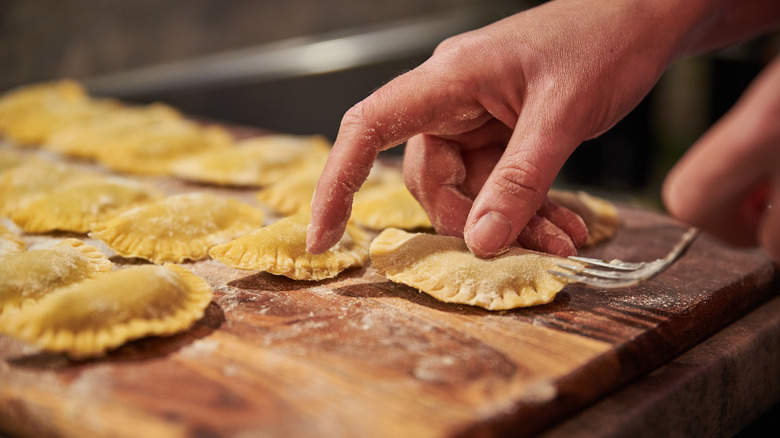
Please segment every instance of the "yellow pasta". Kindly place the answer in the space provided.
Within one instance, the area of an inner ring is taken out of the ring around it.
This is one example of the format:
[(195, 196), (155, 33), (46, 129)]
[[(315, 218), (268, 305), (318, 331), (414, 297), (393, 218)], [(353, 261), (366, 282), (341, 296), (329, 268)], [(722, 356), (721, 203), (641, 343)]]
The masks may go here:
[(46, 142), (42, 147), (46, 150), (69, 156), (92, 159), (96, 158), (101, 148), (121, 138), (149, 128), (155, 124), (184, 119), (180, 112), (169, 106), (158, 103), (137, 107), (136, 106), (120, 107), (110, 111), (106, 111), (90, 119), (64, 127), (48, 137)]
[(80, 84), (71, 80), (65, 80), (22, 87), (11, 92), (0, 98), (0, 131), (19, 145), (38, 145), (46, 141), (48, 137), (59, 130), (71, 125), (97, 116), (105, 111), (109, 111), (122, 105), (114, 101), (90, 99)]
[(312, 196), (324, 164), (311, 164), (302, 167), (256, 193), (256, 199), (261, 202), (268, 205), (278, 212), (284, 215), (304, 214), (310, 213)]
[(429, 234), (411, 233), (397, 229), (389, 228), (380, 233), (370, 245), (371, 266), (392, 281), (416, 288), (444, 302), (465, 304), (482, 307), (489, 310), (503, 310), (549, 303), (567, 283), (552, 274), (548, 270), (560, 270), (557, 264), (561, 262), (574, 263), (568, 259), (519, 248), (511, 248), (502, 255), (489, 259), (481, 259), (473, 255), (462, 239)]
[(95, 157), (98, 162), (113, 170), (134, 174), (155, 175), (168, 174), (170, 163), (178, 159), (203, 151), (215, 148), (232, 147), (234, 143), (229, 133), (220, 127), (214, 126), (204, 127), (187, 120), (171, 120), (165, 122), (153, 124), (143, 129), (134, 130), (119, 137), (115, 137), (98, 149)]
[(208, 252), (211, 257), (231, 267), (246, 270), (261, 270), (277, 275), (281, 275), (297, 280), (320, 280), (334, 277), (347, 268), (361, 266), (368, 260), (368, 236), (358, 228), (350, 224), (340, 241), (331, 249), (321, 254), (314, 255), (306, 252), (306, 230), (311, 216), (305, 214), (301, 214), (282, 219), (268, 226), (229, 242), (214, 247)]
[(223, 185), (246, 186), (265, 186), (275, 182), (307, 163), (323, 163), (330, 149), (330, 143), (322, 136), (266, 135), (245, 140), (237, 144), (237, 148), (210, 150), (173, 162), (171, 166), (171, 174), (186, 180)]
[(0, 313), (13, 309), (17, 309), (39, 299), (56, 288), (72, 284), (111, 271), (114, 265), (96, 248), (86, 244), (77, 239), (66, 239), (51, 248), (25, 251), (0, 258)]
[(0, 223), (0, 257), (8, 255), (22, 252), (26, 250), (26, 245), (22, 239), (17, 235), (9, 230)]
[(107, 221), (94, 224), (91, 228), (90, 236), (103, 241), (121, 256), (142, 258), (159, 264), (167, 262), (179, 263), (185, 260), (197, 261), (206, 258), (211, 247), (261, 227), (263, 223), (263, 215), (261, 210), (235, 200), (204, 193), (197, 192), (173, 196), (128, 210)]
[(61, 352), (75, 359), (80, 359), (98, 356), (131, 340), (149, 336), (167, 336), (187, 329), (196, 321), (201, 318), (212, 299), (212, 289), (205, 281), (185, 268), (177, 265), (156, 266), (145, 265), (126, 268), (53, 291), (34, 305), (25, 308), (19, 312), (0, 316), (0, 331), (35, 344), (48, 351)]
[(13, 212), (23, 209), (36, 200), (44, 196), (51, 190), (55, 188), (63, 188), (71, 184), (75, 184), (99, 177), (95, 174), (80, 170), (68, 165), (40, 160), (35, 160), (22, 163), (0, 174), (0, 216), (10, 216)]
[(125, 210), (164, 197), (161, 192), (131, 180), (116, 178), (93, 179), (79, 184), (74, 184), (58, 190), (52, 190), (27, 206), (13, 213), (11, 219), (27, 233), (42, 233), (57, 230), (85, 233), (89, 231), (92, 224), (110, 219)]

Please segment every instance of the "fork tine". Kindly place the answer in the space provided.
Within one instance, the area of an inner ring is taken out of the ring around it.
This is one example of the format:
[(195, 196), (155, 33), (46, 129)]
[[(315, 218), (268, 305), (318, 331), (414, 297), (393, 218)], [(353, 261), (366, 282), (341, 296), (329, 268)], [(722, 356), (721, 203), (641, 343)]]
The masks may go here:
[(677, 243), (665, 257), (649, 262), (631, 263), (614, 260), (609, 261), (582, 257), (569, 257), (569, 259), (584, 264), (582, 265), (559, 263), (558, 266), (572, 272), (549, 271), (554, 275), (567, 280), (605, 288), (623, 287), (633, 285), (657, 275), (668, 267), (683, 253), (699, 234), (699, 230), (693, 227), (686, 231)]
[(621, 270), (632, 270), (639, 269), (646, 264), (645, 262), (639, 263), (635, 263), (625, 262), (618, 260), (614, 259), (609, 261), (605, 260), (576, 256), (567, 257), (572, 260), (579, 261), (588, 265), (601, 267), (610, 268)]
[(618, 281), (614, 279), (608, 279), (581, 275), (557, 271), (548, 271), (552, 274), (565, 279), (575, 282), (582, 283), (603, 288), (615, 288), (632, 286), (644, 280), (641, 278), (635, 278)]

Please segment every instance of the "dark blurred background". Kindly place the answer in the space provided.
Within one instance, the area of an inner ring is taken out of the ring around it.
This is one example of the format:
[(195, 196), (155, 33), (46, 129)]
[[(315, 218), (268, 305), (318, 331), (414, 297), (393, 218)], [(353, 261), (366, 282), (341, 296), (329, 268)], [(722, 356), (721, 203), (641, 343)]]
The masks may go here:
[[(27, 83), (65, 77), (82, 80), (93, 94), (116, 97), (133, 102), (164, 101), (190, 114), (296, 134), (323, 134), (334, 140), (341, 116), (347, 109), (393, 77), (422, 63), (442, 39), (478, 27), (541, 2), (513, 0), (299, 0), (289, 1), (267, 0), (2, 0), (0, 8), (0, 92)], [(602, 191), (658, 206), (659, 183), (670, 166), (699, 135), (729, 108), (770, 57), (777, 52), (777, 38), (771, 35), (719, 53), (682, 60), (670, 68), (650, 95), (628, 117), (609, 132), (578, 149), (561, 174), (558, 183)]]

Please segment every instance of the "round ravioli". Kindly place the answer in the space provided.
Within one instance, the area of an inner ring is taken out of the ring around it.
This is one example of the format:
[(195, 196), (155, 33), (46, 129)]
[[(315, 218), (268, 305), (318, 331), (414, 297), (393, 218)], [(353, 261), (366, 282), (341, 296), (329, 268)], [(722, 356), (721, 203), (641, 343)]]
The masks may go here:
[(0, 149), (0, 173), (12, 168), (24, 162), (24, 156), (20, 153), (16, 151), (9, 149)]
[(180, 112), (169, 106), (159, 103), (155, 103), (145, 106), (122, 106), (110, 111), (106, 111), (91, 119), (65, 127), (55, 132), (47, 138), (47, 142), (43, 145), (43, 149), (64, 155), (90, 159), (94, 159), (103, 146), (138, 130), (142, 130), (157, 123), (163, 123), (167, 121), (184, 119)]
[(22, 239), (17, 235), (9, 230), (0, 223), (0, 257), (12, 254), (16, 254), (26, 250), (26, 245)]
[(268, 205), (277, 212), (284, 215), (306, 214), (310, 213), (311, 201), (315, 188), (323, 167), (322, 163), (301, 166), (296, 171), (285, 176), (271, 185), (258, 191), (255, 196), (257, 200)]
[(154, 265), (144, 265), (125, 268), (54, 291), (33, 305), (18, 312), (0, 317), (0, 331), (38, 345), (47, 351), (62, 352), (73, 358), (86, 358), (100, 355), (131, 340), (149, 336), (167, 336), (187, 329), (196, 321), (201, 318), (212, 299), (212, 290), (208, 283), (185, 268), (175, 265), (158, 266)]
[(107, 220), (128, 209), (164, 197), (161, 192), (131, 180), (116, 178), (93, 180), (52, 191), (12, 214), (12, 220), (27, 233), (42, 233), (57, 230), (85, 233), (89, 231), (92, 224)]
[(172, 196), (128, 210), (107, 221), (94, 224), (89, 235), (106, 243), (121, 256), (142, 258), (158, 264), (169, 262), (177, 263), (187, 260), (197, 261), (208, 257), (208, 250), (213, 246), (262, 227), (263, 223), (263, 214), (261, 210), (232, 199), (199, 192)]
[(413, 229), (432, 227), (426, 213), (422, 207), (401, 181), (397, 184), (382, 185), (361, 190), (355, 195), (351, 218), (357, 223), (365, 227), (377, 230), (388, 228)]
[(362, 230), (350, 224), (339, 242), (332, 248), (321, 254), (311, 254), (306, 251), (306, 236), (310, 215), (302, 214), (284, 218), (268, 226), (236, 239), (214, 247), (208, 252), (211, 257), (231, 267), (246, 270), (260, 270), (298, 280), (320, 280), (334, 277), (347, 268), (361, 266), (368, 260), (368, 237)]
[(103, 165), (113, 170), (134, 174), (157, 175), (169, 174), (170, 162), (208, 149), (233, 146), (233, 140), (229, 133), (220, 127), (214, 126), (204, 127), (187, 120), (171, 120), (163, 123), (158, 123), (147, 126), (142, 129), (133, 130), (121, 136), (112, 138), (97, 151), (96, 160)]
[(236, 148), (209, 150), (171, 163), (171, 173), (180, 178), (191, 181), (223, 185), (246, 186), (265, 186), (275, 182), (294, 171), (301, 166), (311, 162), (323, 163), (330, 150), (330, 143), (322, 136), (298, 136), (297, 135), (269, 135), (248, 139), (238, 143)]
[(414, 287), (444, 302), (465, 304), (482, 307), (489, 310), (503, 310), (549, 303), (567, 283), (547, 271), (562, 269), (556, 265), (561, 262), (574, 263), (568, 259), (519, 248), (511, 248), (501, 255), (490, 259), (479, 259), (469, 250), (463, 239), (422, 233), (410, 233), (397, 229), (391, 228), (385, 230), (375, 238), (370, 247), (371, 266), (392, 281)]
[(25, 251), (0, 258), (0, 313), (25, 306), (40, 299), (52, 290), (112, 271), (113, 265), (100, 250), (77, 239), (66, 239), (51, 248)]
[(74, 184), (90, 179), (97, 179), (97, 175), (67, 165), (40, 160), (33, 160), (16, 166), (0, 174), (0, 215), (10, 216), (14, 212), (26, 208), (29, 204), (42, 197), (50, 191), (56, 188), (62, 188), (67, 185)]

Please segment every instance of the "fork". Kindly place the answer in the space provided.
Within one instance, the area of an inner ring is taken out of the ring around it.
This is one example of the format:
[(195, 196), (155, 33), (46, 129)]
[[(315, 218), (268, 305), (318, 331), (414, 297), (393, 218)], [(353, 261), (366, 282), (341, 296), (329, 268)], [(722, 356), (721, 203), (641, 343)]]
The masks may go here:
[(636, 263), (624, 262), (616, 259), (610, 261), (584, 257), (570, 256), (568, 259), (582, 263), (582, 265), (559, 263), (558, 266), (573, 272), (548, 271), (552, 274), (570, 281), (603, 288), (614, 288), (631, 286), (648, 279), (663, 271), (679, 258), (698, 236), (700, 232), (697, 228), (691, 227), (684, 233), (676, 244), (665, 257), (652, 261)]

